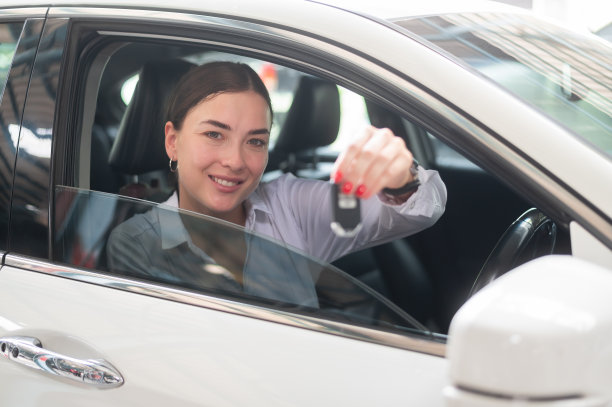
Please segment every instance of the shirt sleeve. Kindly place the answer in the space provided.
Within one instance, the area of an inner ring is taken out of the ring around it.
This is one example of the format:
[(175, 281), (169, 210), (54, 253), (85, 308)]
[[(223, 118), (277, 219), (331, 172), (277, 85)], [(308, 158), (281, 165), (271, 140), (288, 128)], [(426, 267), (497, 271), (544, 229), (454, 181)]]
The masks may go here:
[(421, 184), (416, 192), (405, 202), (396, 206), (377, 195), (361, 202), (362, 228), (354, 237), (339, 237), (332, 232), (330, 225), (332, 221), (331, 185), (327, 182), (292, 178), (287, 184), (286, 193), (302, 236), (309, 254), (319, 259), (330, 262), (348, 253), (380, 244), (399, 238), (411, 235), (432, 226), (442, 215), (445, 208), (447, 196), (446, 187), (436, 171), (418, 168)]
[(141, 239), (137, 238), (126, 223), (120, 225), (112, 231), (107, 244), (107, 260), (109, 272), (124, 273), (140, 275), (149, 275), (151, 268), (147, 259), (151, 259)]

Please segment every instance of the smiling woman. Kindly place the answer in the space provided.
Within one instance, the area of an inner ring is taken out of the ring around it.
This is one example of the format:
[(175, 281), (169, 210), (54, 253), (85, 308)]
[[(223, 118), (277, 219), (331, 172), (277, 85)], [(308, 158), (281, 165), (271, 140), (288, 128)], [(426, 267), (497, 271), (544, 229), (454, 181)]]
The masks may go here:
[(166, 151), (170, 159), (171, 170), (178, 171), (179, 182), (178, 195), (180, 208), (212, 216), (245, 226), (246, 214), (242, 204), (257, 186), (267, 163), (268, 153), (267, 149), (272, 118), (272, 106), (267, 90), (255, 72), (248, 65), (228, 63), (210, 63), (193, 70), (179, 83), (169, 105), (168, 120), (165, 126), (166, 142)]

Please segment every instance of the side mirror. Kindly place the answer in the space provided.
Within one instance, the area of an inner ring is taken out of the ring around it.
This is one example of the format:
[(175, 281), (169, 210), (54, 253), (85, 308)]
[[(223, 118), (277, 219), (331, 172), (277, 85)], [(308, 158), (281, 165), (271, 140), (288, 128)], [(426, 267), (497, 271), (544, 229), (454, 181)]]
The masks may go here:
[(460, 309), (451, 322), (447, 347), (451, 382), (444, 391), (446, 405), (450, 407), (479, 406), (564, 406), (581, 407), (608, 406), (612, 399), (612, 270), (569, 256), (545, 256), (522, 265), (491, 283), (476, 294)]

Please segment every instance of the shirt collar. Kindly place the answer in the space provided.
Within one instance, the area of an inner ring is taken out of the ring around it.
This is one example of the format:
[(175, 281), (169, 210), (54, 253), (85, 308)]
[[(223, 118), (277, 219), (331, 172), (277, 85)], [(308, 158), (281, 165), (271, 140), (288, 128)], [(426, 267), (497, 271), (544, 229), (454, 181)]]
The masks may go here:
[[(160, 228), (160, 233), (162, 249), (167, 250), (178, 246), (182, 244), (191, 242), (190, 236), (184, 226), (178, 212), (178, 196), (176, 191), (164, 202), (157, 209)], [(261, 195), (258, 187), (248, 198), (245, 202), (245, 206), (247, 217), (246, 228), (250, 230), (253, 227), (255, 219), (255, 211), (260, 211), (268, 214), (272, 214)]]
[(271, 214), (270, 208), (266, 204), (261, 194), (261, 183), (255, 190), (247, 199), (245, 203), (245, 207), (247, 212), (247, 216), (248, 216), (255, 211), (259, 211), (263, 212), (267, 214)]
[(160, 230), (161, 245), (163, 250), (166, 250), (174, 248), (184, 243), (187, 243), (191, 241), (189, 234), (183, 225), (182, 221), (178, 212), (178, 208), (174, 207), (169, 204), (164, 203), (156, 209), (158, 215)]

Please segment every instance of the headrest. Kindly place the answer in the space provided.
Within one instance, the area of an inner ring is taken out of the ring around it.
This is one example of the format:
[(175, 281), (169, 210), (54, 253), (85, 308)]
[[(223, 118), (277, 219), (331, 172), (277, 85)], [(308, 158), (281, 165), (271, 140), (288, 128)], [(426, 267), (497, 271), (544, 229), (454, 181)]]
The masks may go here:
[(382, 107), (381, 106), (366, 99), (365, 103), (371, 125), (378, 128), (388, 128), (396, 135), (407, 141), (406, 129), (400, 116)]
[(165, 168), (168, 164), (168, 159), (165, 149), (165, 136), (164, 129), (168, 99), (179, 80), (194, 64), (179, 59), (146, 63), (142, 68), (136, 88), (120, 124), (116, 138), (109, 156), (109, 163), (115, 170), (125, 174), (143, 174), (148, 172)]
[(313, 77), (303, 76), (300, 81), (284, 123), (273, 150), (278, 153), (296, 153), (306, 150), (329, 145), (337, 138), (340, 122), (340, 105), (338, 89), (335, 83)]

